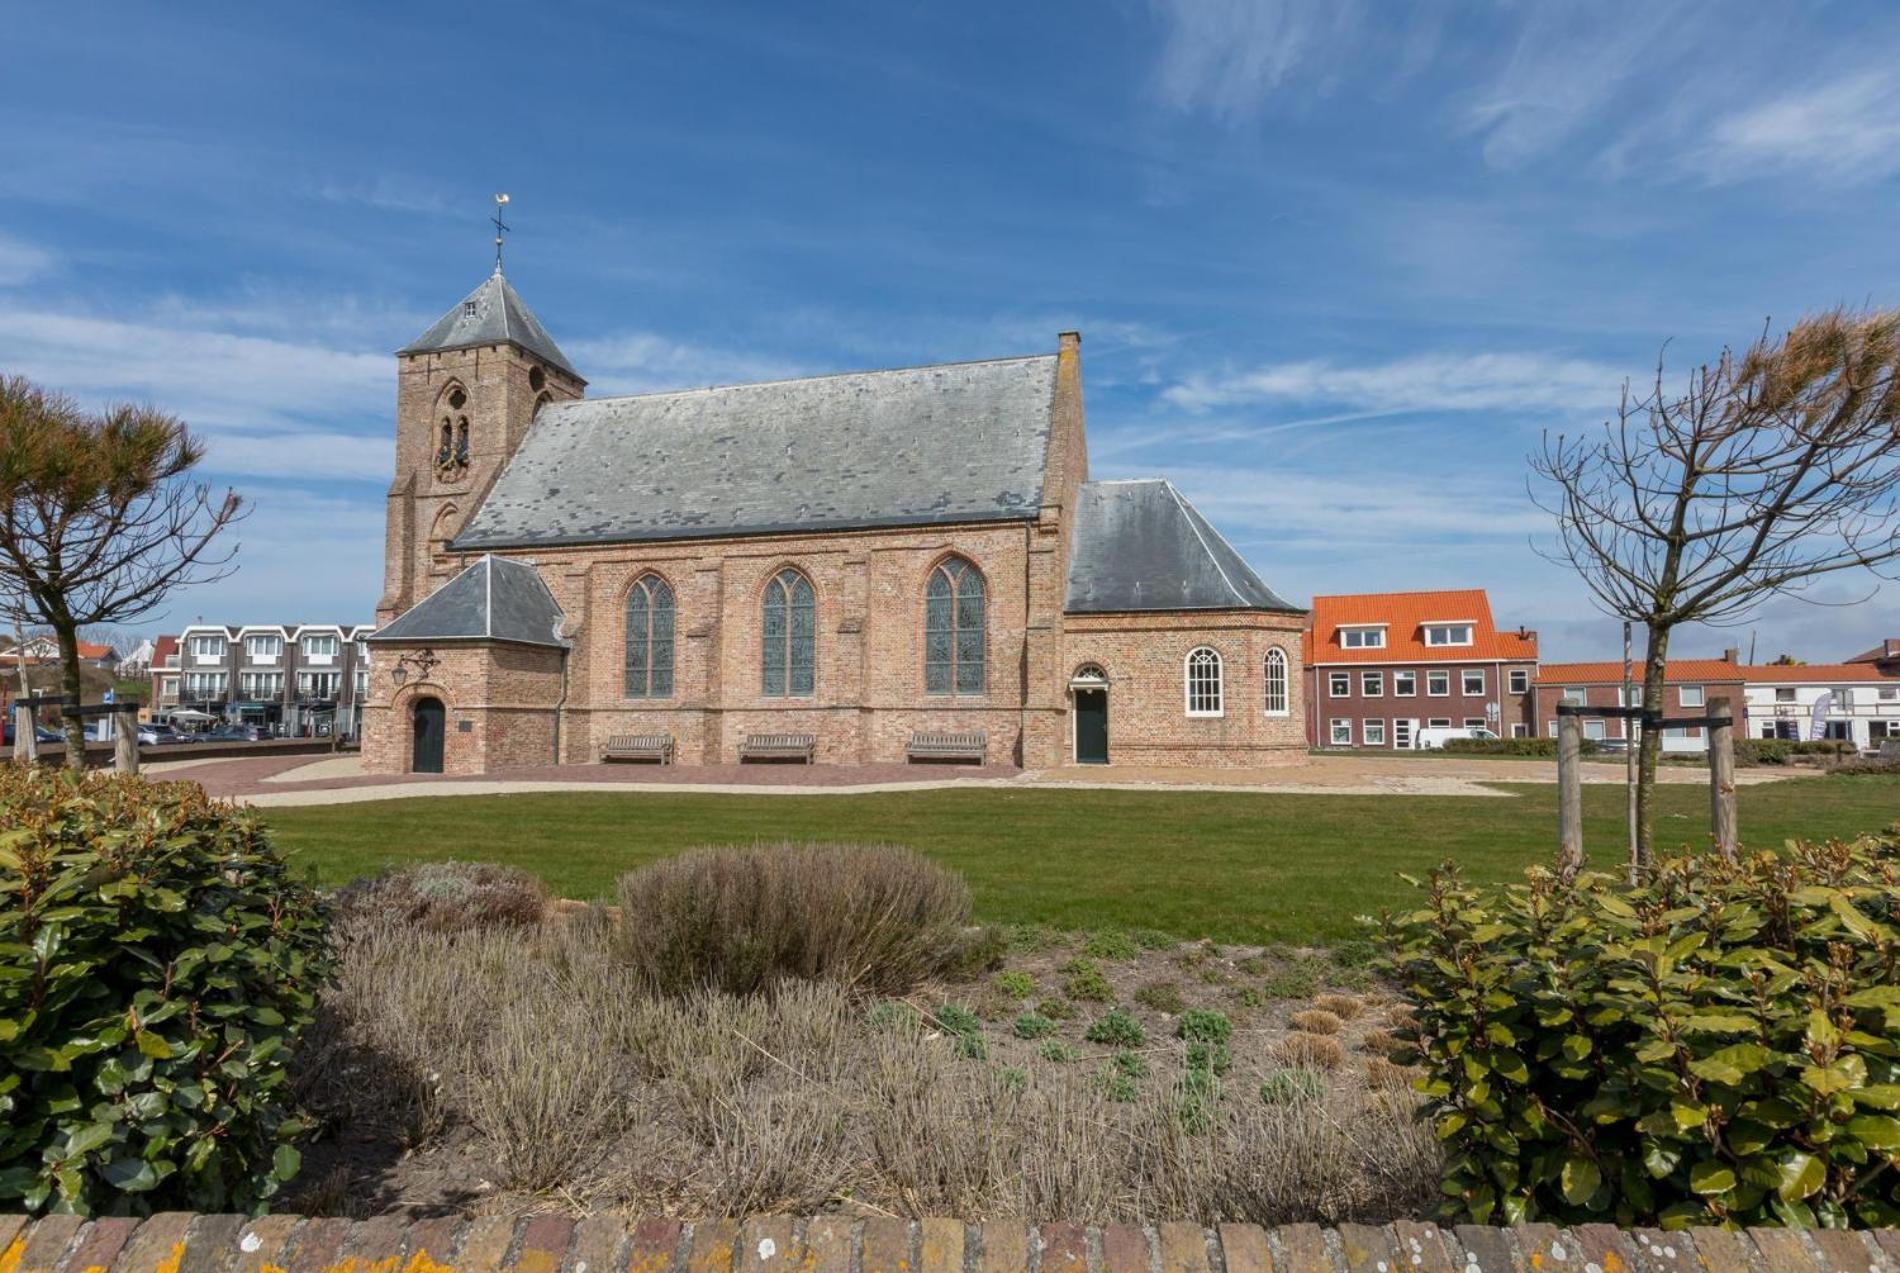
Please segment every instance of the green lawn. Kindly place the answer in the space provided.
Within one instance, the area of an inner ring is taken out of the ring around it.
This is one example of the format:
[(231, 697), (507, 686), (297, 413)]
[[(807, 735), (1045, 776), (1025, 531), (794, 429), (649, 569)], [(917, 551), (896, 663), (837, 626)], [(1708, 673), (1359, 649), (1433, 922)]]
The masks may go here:
[[(1504, 879), (1554, 851), (1555, 786), (1513, 783), (1514, 799), (1268, 795), (1244, 793), (957, 789), (862, 795), (769, 796), (604, 792), (425, 798), (267, 811), (279, 841), (331, 883), (406, 861), (448, 857), (513, 863), (532, 869), (564, 896), (607, 897), (619, 872), (691, 846), (794, 839), (895, 843), (914, 847), (967, 876), (982, 918), (1080, 927), (1153, 926), (1186, 937), (1299, 941), (1352, 935), (1355, 915), (1403, 900), (1406, 887), (1394, 877), (1454, 857), (1476, 878)], [(1791, 837), (1851, 836), (1900, 819), (1900, 777), (1807, 778), (1740, 789), (1740, 821), (1747, 842), (1772, 847)], [(1585, 788), (1586, 839), (1595, 862), (1612, 866), (1620, 858), (1623, 818), (1620, 787)], [(1709, 813), (1705, 786), (1662, 787), (1663, 839), (1671, 845), (1704, 843)]]

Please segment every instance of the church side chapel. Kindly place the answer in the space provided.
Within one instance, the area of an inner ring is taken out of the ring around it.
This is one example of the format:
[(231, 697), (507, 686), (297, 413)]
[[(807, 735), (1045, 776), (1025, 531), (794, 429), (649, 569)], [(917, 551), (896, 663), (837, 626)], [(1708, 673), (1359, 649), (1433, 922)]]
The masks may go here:
[(503, 275), (496, 272), (398, 355), (397, 447), (362, 753), (367, 771), (464, 773), (620, 759), (703, 765), (772, 760), (849, 764), (962, 761), (1041, 768), (1078, 764), (1244, 767), (1303, 760), (1299, 607), (1276, 594), (1167, 480), (1089, 481), (1078, 334), (1062, 333), (1054, 353), (612, 398), (587, 398), (586, 383)]

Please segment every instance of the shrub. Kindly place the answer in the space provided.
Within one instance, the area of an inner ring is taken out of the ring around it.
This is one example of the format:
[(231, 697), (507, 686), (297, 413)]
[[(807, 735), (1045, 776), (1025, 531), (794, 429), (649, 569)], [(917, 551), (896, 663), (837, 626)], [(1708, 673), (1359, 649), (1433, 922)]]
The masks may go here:
[(1177, 1028), (1177, 1035), (1184, 1040), (1224, 1044), (1231, 1040), (1233, 1026), (1231, 1022), (1223, 1013), (1215, 1010), (1197, 1009), (1183, 1015)]
[(315, 891), (294, 879), (254, 817), (208, 800), (196, 785), (8, 767), (0, 773), (0, 1070), (0, 1202), (30, 1211), (249, 1210), (271, 1197), (300, 1166), (288, 1064), (315, 1015), (317, 991), (332, 973), (323, 912)]
[(996, 974), (992, 979), (992, 984), (998, 992), (1009, 999), (1020, 1001), (1035, 993), (1037, 984), (1033, 976), (1026, 971), (1018, 970), (1007, 970)]
[(1316, 1070), (1297, 1066), (1273, 1071), (1263, 1080), (1260, 1091), (1261, 1098), (1267, 1105), (1292, 1105), (1318, 1101), (1325, 1093), (1326, 1084), (1324, 1076)]
[(625, 874), (618, 885), (623, 917), (616, 934), (620, 954), (646, 985), (661, 993), (678, 995), (709, 987), (738, 995), (770, 991), (787, 981), (826, 981), (872, 993), (901, 995), (928, 978), (953, 974), (970, 966), (972, 943), (988, 947), (991, 938), (969, 930), (970, 894), (959, 877), (906, 848), (787, 844), (749, 848), (700, 849)]
[(1900, 1145), (1900, 928), (1900, 843), (1868, 839), (1855, 843), (1804, 844), (1731, 862), (1705, 854), (1664, 858), (1647, 887), (1629, 889), (1608, 875), (1584, 874), (1568, 883), (1549, 871), (1532, 871), (1527, 883), (1497, 890), (1472, 890), (1448, 867), (1421, 883), (1425, 906), (1385, 927), (1419, 1023), (1393, 1061), (1423, 1063), (1429, 1115), (1447, 1148), (1444, 1188), (1451, 1208), (1481, 1223), (1607, 1219), (1623, 1225), (1748, 1224), (1892, 1225), (1900, 1219), (1890, 1165)]
[(1321, 1009), (1311, 1009), (1293, 1013), (1289, 1019), (1291, 1026), (1296, 1030), (1315, 1035), (1334, 1035), (1339, 1033), (1342, 1027), (1341, 1019), (1332, 1012)]
[(352, 881), (337, 892), (333, 909), (338, 919), (391, 923), (433, 931), (455, 931), (499, 926), (514, 927), (541, 922), (548, 909), (548, 893), (539, 879), (524, 870), (499, 864), (447, 861), (424, 863)]
[(1078, 1059), (1078, 1054), (1072, 1046), (1060, 1040), (1051, 1040), (1043, 1045), (1039, 1053), (1042, 1059), (1054, 1063), (1068, 1063)]
[(1085, 1035), (1089, 1042), (1126, 1048), (1139, 1047), (1145, 1042), (1145, 1030), (1135, 1018), (1120, 1008), (1114, 1008), (1090, 1025)]
[(1104, 930), (1092, 933), (1087, 937), (1084, 947), (1085, 953), (1094, 958), (1119, 961), (1135, 958), (1139, 952), (1137, 945), (1128, 934), (1113, 930)]
[(1068, 999), (1079, 1002), (1112, 1002), (1115, 996), (1112, 987), (1096, 963), (1087, 958), (1077, 958), (1066, 963), (1061, 969), (1064, 976), (1063, 990)]
[(1031, 1012), (1018, 1016), (1012, 1026), (1012, 1031), (1018, 1039), (1032, 1040), (1049, 1035), (1056, 1029), (1055, 1022), (1044, 1016)]
[(1328, 952), (1331, 961), (1336, 967), (1344, 969), (1367, 967), (1375, 962), (1379, 953), (1376, 944), (1366, 939), (1350, 939), (1335, 944)]
[(1316, 970), (1311, 962), (1303, 961), (1286, 967), (1264, 979), (1261, 989), (1270, 997), (1276, 999), (1308, 999), (1320, 989), (1320, 979)]
[(1135, 991), (1133, 998), (1138, 1005), (1167, 1014), (1180, 1014), (1184, 1009), (1185, 1003), (1178, 985), (1170, 981), (1155, 981), (1144, 985)]
[(1036, 1005), (1035, 1012), (1054, 1021), (1071, 1020), (1079, 1014), (1074, 1004), (1066, 999), (1051, 996), (1043, 999)]
[(957, 1055), (973, 1059), (987, 1058), (987, 1045), (982, 1033), (982, 1024), (977, 1014), (959, 1004), (945, 1003), (931, 1013), (932, 1020), (951, 1038)]
[(1295, 1032), (1284, 1037), (1273, 1047), (1273, 1054), (1283, 1065), (1331, 1071), (1344, 1062), (1344, 1052), (1337, 1039), (1309, 1033)]
[(1334, 994), (1320, 995), (1314, 1001), (1315, 1007), (1332, 1014), (1344, 1022), (1356, 1019), (1364, 1013), (1364, 1002), (1355, 996)]
[(1129, 936), (1143, 949), (1155, 951), (1164, 951), (1172, 949), (1179, 944), (1177, 939), (1171, 934), (1155, 929), (1139, 928), (1130, 931)]

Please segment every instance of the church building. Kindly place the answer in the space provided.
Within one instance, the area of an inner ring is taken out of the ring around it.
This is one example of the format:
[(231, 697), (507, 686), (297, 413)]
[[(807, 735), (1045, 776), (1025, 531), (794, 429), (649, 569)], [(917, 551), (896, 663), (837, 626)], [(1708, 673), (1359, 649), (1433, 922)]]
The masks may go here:
[(368, 771), (474, 773), (636, 755), (691, 766), (785, 757), (832, 765), (959, 759), (1036, 768), (1081, 764), (1247, 767), (1303, 759), (1302, 608), (1276, 594), (1167, 480), (1089, 480), (1078, 334), (1060, 334), (1054, 353), (621, 397), (589, 398), (582, 377), (498, 270), (398, 355), (397, 462), (387, 505), (385, 574), (362, 729)]

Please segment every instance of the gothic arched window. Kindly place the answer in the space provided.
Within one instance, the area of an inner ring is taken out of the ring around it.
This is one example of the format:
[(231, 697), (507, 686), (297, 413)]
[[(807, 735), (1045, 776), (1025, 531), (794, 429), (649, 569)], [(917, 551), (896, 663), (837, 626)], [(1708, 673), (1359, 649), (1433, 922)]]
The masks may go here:
[(1264, 674), (1264, 709), (1267, 715), (1283, 716), (1289, 713), (1288, 696), (1287, 663), (1285, 652), (1277, 646), (1269, 649), (1265, 657)]
[(454, 462), (458, 467), (465, 466), (469, 459), (469, 422), (466, 416), (458, 418), (456, 428)]
[(931, 573), (925, 593), (925, 658), (926, 692), (931, 694), (972, 695), (984, 693), (985, 681), (986, 631), (986, 595), (982, 576), (973, 564), (957, 556), (940, 563)]
[(809, 581), (797, 569), (785, 568), (767, 583), (763, 602), (762, 647), (762, 693), (767, 697), (810, 696), (814, 691), (815, 643), (815, 594)]
[(468, 393), (459, 385), (451, 384), (439, 399), (446, 412), (441, 418), (435, 452), (435, 466), (439, 477), (449, 481), (459, 477), (468, 464), (470, 454), (468, 417), (464, 412), (468, 402)]
[(627, 597), (625, 632), (625, 696), (631, 698), (670, 698), (673, 692), (674, 654), (674, 596), (671, 588), (658, 576), (646, 575), (635, 582)]
[(1223, 714), (1223, 684), (1221, 655), (1212, 648), (1203, 646), (1195, 649), (1186, 657), (1185, 670), (1186, 711), (1189, 716), (1219, 716)]

